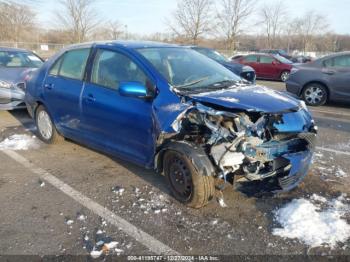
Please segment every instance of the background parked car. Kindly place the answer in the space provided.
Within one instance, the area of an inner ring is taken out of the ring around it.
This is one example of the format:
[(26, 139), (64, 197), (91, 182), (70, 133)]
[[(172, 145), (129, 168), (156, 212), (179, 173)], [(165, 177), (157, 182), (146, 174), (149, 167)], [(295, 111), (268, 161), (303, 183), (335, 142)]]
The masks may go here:
[(237, 61), (242, 64), (251, 66), (255, 70), (257, 78), (263, 79), (280, 80), (284, 82), (288, 79), (291, 70), (293, 66), (291, 61), (281, 56), (276, 55), (264, 54), (249, 54), (251, 55), (244, 56), (238, 59)]
[(290, 59), (293, 63), (308, 63), (314, 60), (309, 56), (299, 55), (297, 56), (295, 56)]
[(214, 60), (224, 66), (232, 72), (250, 82), (255, 83), (256, 78), (256, 74), (254, 69), (252, 67), (248, 66), (242, 66), (241, 64), (234, 61), (231, 61), (221, 54), (215, 50), (213, 49), (195, 46), (191, 46), (190, 48)]
[(292, 71), (290, 77), (286, 83), (287, 91), (288, 91), (302, 98), (308, 105), (315, 106), (319, 106), (324, 104), (330, 100), (348, 102), (350, 102), (350, 52), (343, 52), (321, 58), (313, 62), (296, 66)]
[(40, 67), (43, 62), (41, 58), (35, 54), (27, 50), (18, 49), (12, 48), (0, 48), (0, 110), (10, 110), (14, 109), (25, 108), (25, 105), (23, 101), (25, 93), (24, 94), (25, 84), (25, 78), (28, 73), (32, 70)]
[(267, 54), (278, 55), (283, 57), (289, 60), (293, 59), (291, 58), (293, 57), (289, 55), (285, 50), (281, 49), (263, 49), (265, 50), (260, 50), (259, 53), (263, 53)]

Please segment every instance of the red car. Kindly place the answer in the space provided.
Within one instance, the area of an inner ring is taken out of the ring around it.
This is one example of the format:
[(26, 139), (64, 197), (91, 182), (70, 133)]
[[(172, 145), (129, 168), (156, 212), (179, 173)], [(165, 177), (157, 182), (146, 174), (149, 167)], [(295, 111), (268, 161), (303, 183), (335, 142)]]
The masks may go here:
[(241, 57), (235, 60), (242, 64), (251, 66), (256, 72), (257, 78), (264, 79), (280, 80), (284, 82), (289, 78), (290, 72), (293, 66), (291, 61), (281, 56), (276, 55), (264, 54), (252, 54), (245, 56)]

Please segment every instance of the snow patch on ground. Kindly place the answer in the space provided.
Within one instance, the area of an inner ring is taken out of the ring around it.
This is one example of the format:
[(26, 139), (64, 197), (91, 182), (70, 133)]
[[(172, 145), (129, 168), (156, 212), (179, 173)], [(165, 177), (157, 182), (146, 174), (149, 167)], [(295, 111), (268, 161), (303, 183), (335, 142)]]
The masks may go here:
[(328, 181), (333, 180), (329, 178), (333, 178), (343, 179), (349, 177), (348, 173), (340, 167), (335, 165), (329, 164), (335, 162), (333, 156), (326, 156), (323, 154), (319, 152), (318, 152), (314, 154), (313, 163), (315, 168), (320, 171), (321, 175), (321, 178), (326, 181)]
[(0, 150), (12, 150), (17, 151), (21, 150), (38, 149), (40, 146), (39, 141), (35, 138), (37, 137), (33, 136), (22, 134), (16, 134), (7, 138), (1, 142), (0, 143)]
[(350, 226), (344, 218), (349, 215), (350, 208), (348, 203), (350, 199), (343, 195), (335, 199), (329, 200), (323, 197), (314, 194), (310, 199), (296, 199), (274, 212), (275, 219), (282, 227), (273, 229), (273, 234), (285, 238), (298, 239), (302, 242), (311, 247), (323, 246), (327, 246), (333, 249), (339, 244), (347, 241), (350, 237)]

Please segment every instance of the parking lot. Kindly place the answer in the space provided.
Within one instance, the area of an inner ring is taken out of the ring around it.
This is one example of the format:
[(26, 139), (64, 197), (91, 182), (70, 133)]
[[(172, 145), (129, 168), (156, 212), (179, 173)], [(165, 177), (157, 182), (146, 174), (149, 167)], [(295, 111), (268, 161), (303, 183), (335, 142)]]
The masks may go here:
[[(34, 124), (25, 111), (0, 112), (0, 205), (0, 254), (6, 254), (61, 255), (59, 254), (88, 255), (101, 243), (113, 243), (112, 254), (121, 255), (170, 254), (197, 255), (201, 254), (222, 255), (283, 255), (287, 254), (350, 255), (349, 240), (333, 246), (319, 246), (315, 247), (300, 240), (274, 234), (276, 228), (281, 226), (275, 218), (276, 211), (293, 200), (300, 199), (308, 200), (323, 197), (330, 202), (341, 197), (342, 211), (342, 218), (350, 222), (350, 201), (345, 194), (350, 194), (350, 106), (331, 104), (326, 106), (311, 109), (319, 130), (317, 149), (312, 168), (307, 177), (300, 187), (292, 192), (272, 197), (248, 197), (227, 187), (224, 191), (225, 207), (214, 200), (207, 206), (199, 210), (186, 208), (174, 200), (169, 194), (165, 179), (155, 173), (84, 147), (70, 141), (64, 141), (58, 145), (50, 146), (44, 144), (34, 137), (35, 131)], [(8, 151), (1, 143), (10, 138), (17, 138), (22, 144), (17, 143), (18, 149), (24, 150)], [(284, 83), (261, 81), (260, 84), (284, 91)]]

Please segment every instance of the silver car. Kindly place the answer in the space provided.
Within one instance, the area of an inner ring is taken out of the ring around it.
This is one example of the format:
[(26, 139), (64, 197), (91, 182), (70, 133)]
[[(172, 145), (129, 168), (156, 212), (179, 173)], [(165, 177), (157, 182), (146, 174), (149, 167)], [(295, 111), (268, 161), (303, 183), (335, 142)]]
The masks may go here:
[(22, 108), (25, 108), (25, 105), (23, 101), (25, 93), (25, 79), (28, 74), (32, 71), (38, 69), (43, 64), (43, 60), (38, 56), (32, 52), (27, 50), (12, 48), (8, 48), (0, 47), (0, 110), (10, 110)]

